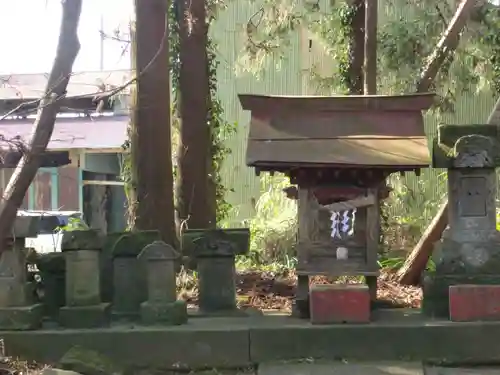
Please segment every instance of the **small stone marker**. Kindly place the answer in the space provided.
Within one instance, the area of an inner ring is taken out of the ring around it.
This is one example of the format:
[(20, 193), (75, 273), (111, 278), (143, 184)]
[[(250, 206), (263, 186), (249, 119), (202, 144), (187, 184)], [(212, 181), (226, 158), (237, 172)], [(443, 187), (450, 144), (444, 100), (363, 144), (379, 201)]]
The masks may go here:
[(177, 300), (175, 262), (180, 257), (173, 247), (161, 241), (157, 241), (145, 246), (139, 256), (140, 260), (145, 262), (147, 277), (147, 287), (148, 299), (141, 304), (141, 319), (144, 324), (182, 324), (187, 322), (187, 306), (185, 301)]
[(60, 309), (59, 318), (62, 325), (66, 327), (77, 328), (89, 328), (109, 325), (109, 319), (110, 303), (101, 303), (100, 286), (100, 270), (99, 261), (102, 248), (102, 241), (98, 232), (94, 230), (77, 230), (75, 231), (64, 232), (62, 240), (61, 247), (65, 256), (66, 270), (66, 306)]
[(239, 246), (237, 242), (231, 238), (230, 231), (220, 230), (208, 230), (201, 233), (199, 237), (193, 241), (195, 246), (194, 250), (197, 261), (197, 269), (199, 277), (199, 310), (201, 314), (218, 315), (224, 315), (245, 314), (237, 309), (236, 300), (236, 291), (235, 280), (236, 276), (235, 263), (235, 255), (245, 254), (248, 249), (249, 229), (234, 229), (233, 234), (242, 237), (246, 236), (247, 242), (242, 242), (246, 246)]
[(32, 304), (32, 290), (33, 286), (27, 282), (27, 274), (26, 251), (24, 248), (25, 237), (36, 235), (39, 218), (27, 216), (17, 218), (14, 225), (13, 236), (8, 240), (9, 244), (0, 257), (0, 329), (11, 330), (30, 330), (40, 328), (43, 314), (43, 306), (40, 304)]
[(450, 319), (453, 321), (500, 321), (500, 285), (454, 285), (449, 288)]
[(345, 284), (333, 284), (331, 285), (312, 285), (310, 293), (310, 301), (311, 323), (316, 324), (351, 323), (370, 323), (370, 295), (368, 286), (360, 284), (351, 285)]
[(66, 271), (65, 256), (62, 252), (51, 252), (53, 253), (39, 254), (37, 261), (36, 262), (43, 282), (44, 292), (43, 303), (45, 316), (47, 315), (53, 318), (57, 318), (60, 308), (65, 306)]
[(140, 313), (140, 306), (147, 298), (147, 284), (145, 264), (138, 257), (144, 247), (156, 240), (159, 240), (160, 236), (159, 231), (137, 231), (123, 233), (116, 241), (113, 247), (112, 254), (112, 262), (113, 269), (112, 273), (113, 285), (112, 306), (113, 316), (120, 318), (135, 319), (139, 317)]

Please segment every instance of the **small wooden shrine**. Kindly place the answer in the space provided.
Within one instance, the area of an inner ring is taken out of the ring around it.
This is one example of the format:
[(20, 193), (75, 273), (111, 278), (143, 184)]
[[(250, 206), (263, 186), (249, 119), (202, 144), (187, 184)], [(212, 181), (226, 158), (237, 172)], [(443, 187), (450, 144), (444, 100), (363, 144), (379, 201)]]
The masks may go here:
[(286, 173), (294, 185), (284, 190), (289, 198), (298, 199), (298, 286), (295, 307), (300, 316), (308, 317), (309, 275), (341, 276), (365, 276), (373, 300), (376, 299), (378, 264), (377, 260), (380, 237), (380, 201), (388, 197), (386, 178), (393, 172), (415, 171), (418, 175), (421, 168), (426, 168), (430, 163), (429, 151), (423, 123), (422, 110), (428, 109), (434, 101), (434, 93), (397, 96), (286, 97), (280, 96), (239, 95), (243, 109), (252, 111), (246, 159), (247, 165), (255, 167), (257, 175), (262, 171)]

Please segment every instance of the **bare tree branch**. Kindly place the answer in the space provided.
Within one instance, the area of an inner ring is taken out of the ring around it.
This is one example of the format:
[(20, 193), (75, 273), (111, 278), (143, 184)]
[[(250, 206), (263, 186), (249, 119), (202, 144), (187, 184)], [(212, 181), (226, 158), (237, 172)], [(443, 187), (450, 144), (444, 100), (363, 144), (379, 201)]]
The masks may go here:
[(62, 17), (58, 45), (54, 62), (48, 81), (45, 94), (40, 101), (36, 119), (33, 126), (33, 135), (29, 142), (27, 151), (23, 155), (6, 187), (0, 207), (0, 254), (4, 249), (5, 241), (9, 236), (19, 208), (30, 185), (35, 177), (39, 167), (40, 157), (46, 149), (52, 135), (56, 118), (60, 105), (59, 99), (65, 96), (67, 87), (72, 71), (73, 65), (80, 48), (80, 44), (77, 33), (82, 7), (82, 0), (62, 0)]

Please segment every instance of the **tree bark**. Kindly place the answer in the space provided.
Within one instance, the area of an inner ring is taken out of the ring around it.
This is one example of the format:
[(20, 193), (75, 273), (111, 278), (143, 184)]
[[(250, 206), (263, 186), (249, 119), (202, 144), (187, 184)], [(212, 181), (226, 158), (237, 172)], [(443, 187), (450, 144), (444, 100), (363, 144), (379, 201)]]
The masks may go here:
[(435, 79), (441, 67), (445, 61), (457, 48), (460, 40), (461, 33), (467, 21), (470, 17), (475, 7), (477, 0), (462, 0), (457, 9), (447, 28), (436, 45), (431, 55), (429, 56), (427, 65), (424, 67), (417, 86), (417, 92), (422, 93), (430, 90)]
[(180, 113), (181, 119), (180, 142), (178, 154), (178, 207), (179, 217), (185, 228), (198, 229), (216, 227), (216, 205), (215, 191), (211, 177), (212, 173), (211, 134), (207, 121), (209, 113), (210, 94), (209, 83), (209, 68), (207, 52), (208, 36), (208, 29), (205, 0), (179, 0), (181, 8), (180, 28), (180, 58), (181, 64), (179, 80), (180, 90)]
[(364, 45), (364, 93), (367, 95), (375, 95), (377, 91), (377, 40), (378, 4), (378, 0), (365, 0), (365, 22)]
[[(40, 164), (40, 158), (45, 151), (53, 133), (56, 117), (60, 108), (60, 99), (64, 98), (74, 63), (80, 48), (80, 43), (77, 34), (83, 0), (62, 0), (62, 17), (58, 44), (55, 59), (48, 80), (44, 95), (40, 101), (36, 118), (33, 125), (32, 137), (29, 142), (27, 149), (18, 164), (5, 190), (0, 207), (0, 245), (4, 244), (10, 233), (17, 215), (17, 211), (21, 205), (28, 189), (36, 175)], [(5, 250), (3, 245), (0, 248), (0, 253)]]
[[(447, 28), (441, 37), (429, 59), (427, 64), (423, 70), (417, 85), (417, 92), (422, 93), (430, 90), (439, 70), (445, 61), (457, 49), (460, 39), (461, 33), (467, 21), (470, 17), (475, 7), (477, 0), (462, 0)], [(432, 254), (434, 242), (440, 239), (442, 234), (448, 223), (447, 212), (447, 200), (445, 200), (441, 208), (424, 233), (418, 244), (407, 258), (404, 265), (399, 271), (397, 275), (400, 283), (406, 285), (415, 285), (419, 284), (421, 275), (424, 270), (429, 258)]]
[(348, 49), (349, 51), (349, 91), (350, 95), (363, 95), (363, 79), (364, 49), (365, 27), (365, 0), (352, 0), (352, 5), (354, 9), (354, 13), (350, 27), (350, 37)]
[(173, 245), (177, 244), (174, 216), (173, 191), (173, 174), (171, 150), (170, 93), (168, 30), (168, 0), (151, 0), (147, 1), (135, 0), (136, 19), (135, 24), (135, 62), (136, 74), (140, 74), (135, 87), (136, 91), (135, 104), (132, 109), (132, 118), (130, 130), (130, 165), (131, 169), (133, 204), (132, 210), (133, 230), (159, 230), (164, 241)]

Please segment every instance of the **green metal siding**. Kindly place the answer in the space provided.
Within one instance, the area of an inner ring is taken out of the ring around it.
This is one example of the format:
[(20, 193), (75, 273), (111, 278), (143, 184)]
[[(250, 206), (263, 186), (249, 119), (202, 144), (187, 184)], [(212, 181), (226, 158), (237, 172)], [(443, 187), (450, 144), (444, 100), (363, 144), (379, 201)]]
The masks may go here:
[[(218, 73), (219, 93), (227, 120), (238, 124), (238, 133), (228, 144), (232, 151), (224, 166), (223, 179), (226, 186), (233, 188), (234, 192), (228, 193), (228, 201), (233, 204), (234, 211), (230, 221), (230, 225), (241, 225), (242, 221), (253, 216), (255, 203), (261, 194), (261, 187), (258, 178), (254, 176), (253, 170), (245, 166), (246, 143), (248, 131), (249, 114), (242, 111), (237, 97), (238, 93), (273, 94), (284, 94), (295, 95), (316, 93), (308, 81), (308, 74), (314, 65), (319, 66), (324, 72), (328, 72), (328, 67), (335, 63), (321, 48), (321, 44), (314, 40), (312, 51), (307, 42), (309, 35), (297, 33), (292, 36), (290, 48), (286, 52), (286, 57), (279, 70), (275, 66), (276, 61), (270, 61), (265, 68), (262, 76), (259, 80), (250, 74), (236, 75), (237, 60), (244, 43), (244, 29), (249, 19), (260, 7), (258, 2), (229, 2), (228, 8), (219, 14), (217, 21), (211, 31), (218, 45), (218, 55), (220, 62)], [(490, 93), (469, 92), (458, 98), (455, 113), (441, 116), (430, 112), (425, 115), (425, 128), (430, 140), (435, 136), (438, 123), (471, 123), (486, 122), (496, 100)], [(426, 199), (436, 199), (444, 193), (442, 186), (438, 183), (440, 170), (426, 170), (418, 179), (411, 173), (399, 179), (399, 183), (404, 183), (411, 189), (422, 192), (423, 187), (419, 181), (425, 180)], [(380, 17), (408, 17), (408, 8), (396, 9), (385, 2), (380, 2)], [(301, 49), (301, 37), (304, 42)]]

